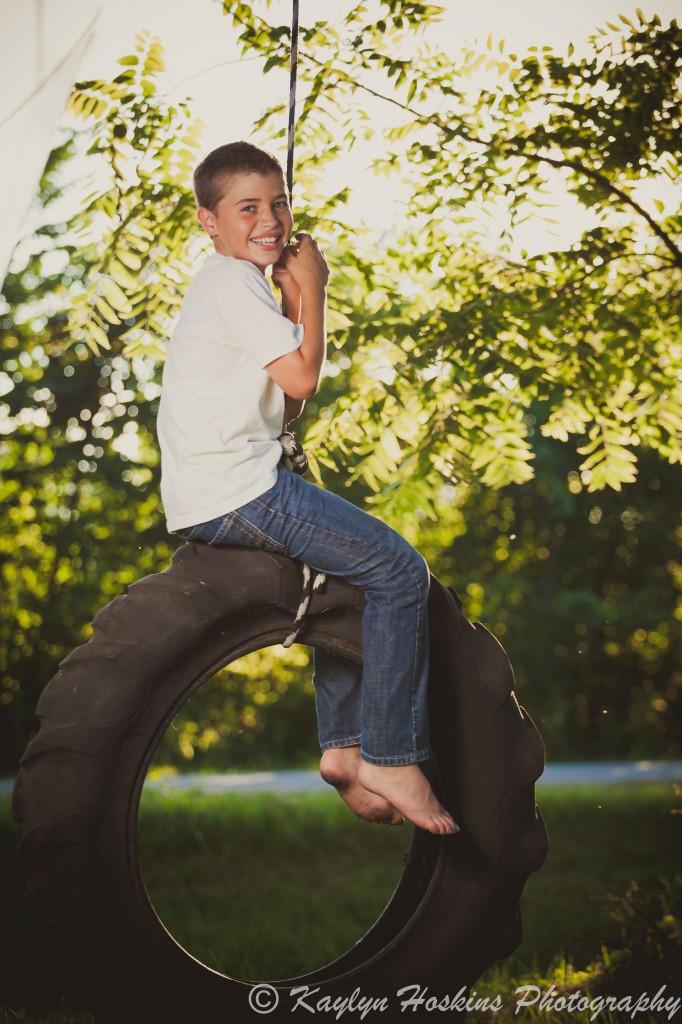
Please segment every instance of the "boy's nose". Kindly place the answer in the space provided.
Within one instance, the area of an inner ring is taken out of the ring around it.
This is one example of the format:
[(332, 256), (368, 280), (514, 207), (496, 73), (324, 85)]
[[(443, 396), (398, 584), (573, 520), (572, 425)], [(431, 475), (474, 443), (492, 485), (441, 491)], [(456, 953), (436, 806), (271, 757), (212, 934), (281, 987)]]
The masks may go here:
[(266, 218), (261, 221), (258, 228), (259, 234), (278, 234), (282, 232), (283, 226), (279, 219), (275, 217)]

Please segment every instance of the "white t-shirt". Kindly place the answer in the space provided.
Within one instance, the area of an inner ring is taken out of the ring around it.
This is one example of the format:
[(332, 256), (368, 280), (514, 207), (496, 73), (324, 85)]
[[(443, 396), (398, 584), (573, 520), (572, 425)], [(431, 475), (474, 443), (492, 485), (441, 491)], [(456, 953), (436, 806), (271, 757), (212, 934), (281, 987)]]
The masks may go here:
[(253, 264), (214, 252), (208, 256), (186, 294), (178, 323), (171, 338), (165, 363), (157, 427), (162, 459), (161, 495), (170, 531), (212, 520), (249, 502), (274, 485), (281, 453), (280, 437), (284, 413), (284, 395), (263, 367), (302, 344), (303, 325), (294, 325), (281, 314), (267, 280)]

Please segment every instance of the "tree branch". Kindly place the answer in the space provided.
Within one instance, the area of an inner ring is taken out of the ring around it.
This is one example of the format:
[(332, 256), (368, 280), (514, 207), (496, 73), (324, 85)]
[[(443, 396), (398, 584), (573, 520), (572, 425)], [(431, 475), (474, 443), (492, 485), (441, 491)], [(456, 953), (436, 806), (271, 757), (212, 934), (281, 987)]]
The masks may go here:
[[(643, 219), (672, 255), (674, 264), (682, 270), (682, 251), (668, 234), (640, 204), (601, 173), (583, 165), (577, 160), (557, 159), (538, 153), (530, 153), (521, 146), (498, 140), (498, 145), (510, 155), (518, 156), (532, 162), (547, 164), (556, 168), (568, 168), (584, 175), (599, 185), (609, 194), (616, 197), (624, 204), (628, 206)], [(424, 125), (434, 125), (445, 134), (449, 134), (451, 130), (450, 126), (435, 115), (425, 115), (392, 96), (385, 95), (354, 79), (345, 71), (335, 67), (335, 73), (354, 89), (359, 89), (378, 99), (396, 106), (404, 112), (409, 114)], [(459, 132), (460, 137), (473, 144), (489, 148), (491, 144), (463, 129)], [(312, 63), (324, 68), (325, 64), (306, 52), (303, 56)]]
[(557, 168), (569, 168), (583, 174), (598, 184), (606, 191), (615, 196), (641, 216), (670, 252), (676, 265), (682, 269), (682, 251), (664, 230), (639, 203), (599, 172), (585, 166), (578, 161), (565, 159), (560, 160), (546, 156), (530, 154), (521, 149), (516, 150), (512, 148), (512, 152), (527, 159), (545, 163)]

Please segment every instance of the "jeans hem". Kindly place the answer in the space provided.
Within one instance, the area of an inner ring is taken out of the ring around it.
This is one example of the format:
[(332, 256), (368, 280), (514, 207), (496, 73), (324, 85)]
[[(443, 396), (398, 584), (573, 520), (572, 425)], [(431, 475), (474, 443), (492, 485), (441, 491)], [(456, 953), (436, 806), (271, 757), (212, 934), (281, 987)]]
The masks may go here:
[(360, 752), (360, 758), (370, 764), (383, 767), (402, 766), (424, 761), (428, 759), (430, 755), (429, 749), (410, 754), (382, 757), (376, 757), (368, 754), (363, 751)]
[(327, 741), (320, 744), (320, 749), (323, 751), (333, 749), (355, 746), (360, 746), (361, 740), (360, 736), (359, 735), (337, 740)]

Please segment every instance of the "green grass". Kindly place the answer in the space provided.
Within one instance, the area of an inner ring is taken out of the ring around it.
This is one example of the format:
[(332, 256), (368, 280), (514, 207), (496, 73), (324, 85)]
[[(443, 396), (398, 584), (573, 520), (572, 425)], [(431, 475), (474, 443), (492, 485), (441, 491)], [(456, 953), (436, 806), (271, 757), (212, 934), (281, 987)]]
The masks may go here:
[(327, 793), (277, 796), (267, 794), (214, 796), (174, 793), (164, 796), (146, 791), (140, 813), (138, 833), (145, 885), (159, 918), (180, 944), (208, 966), (237, 977), (255, 979), (290, 977), (332, 961), (362, 936), (376, 920), (398, 882), (406, 850), (411, 843), (412, 829), (370, 826), (351, 815), (331, 791)]
[[(239, 977), (272, 979), (292, 976), (330, 961), (354, 943), (372, 925), (398, 881), (412, 830), (370, 826), (354, 818), (333, 793), (286, 796), (240, 794), (225, 796), (147, 792), (140, 812), (139, 845), (145, 884), (158, 915), (178, 942), (207, 965)], [(680, 826), (679, 799), (670, 783), (648, 783), (632, 785), (546, 788), (538, 797), (552, 840), (546, 865), (529, 879), (523, 897), (524, 940), (516, 953), (481, 979), (476, 991), (511, 993), (533, 969), (544, 973), (563, 959), (579, 972), (600, 955), (601, 947), (617, 945), (620, 929), (609, 913), (608, 893), (624, 890), (633, 879), (645, 890), (660, 890), (660, 877), (679, 873)], [(33, 939), (16, 895), (14, 856), (17, 828), (10, 819), (9, 800), (0, 802), (0, 897), (4, 910), (0, 980), (0, 1024), (87, 1024), (89, 1016), (69, 1013), (54, 992), (41, 991), (32, 972)], [(566, 1020), (578, 1024), (590, 1018), (574, 1013)], [(598, 1022), (608, 1024), (608, 1014), (601, 1013)], [(500, 1014), (480, 1018), (502, 1021)], [(522, 1014), (509, 1020), (532, 1019)]]

